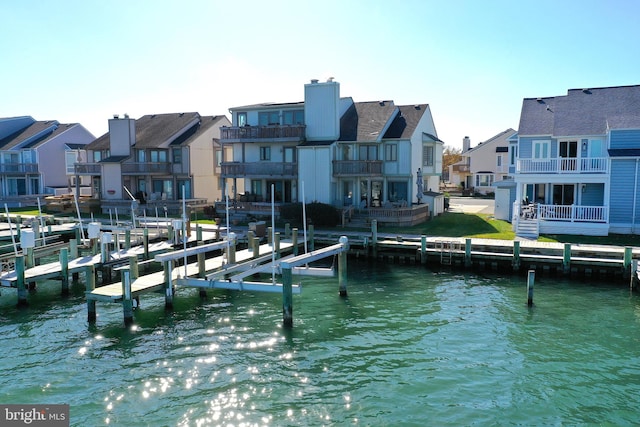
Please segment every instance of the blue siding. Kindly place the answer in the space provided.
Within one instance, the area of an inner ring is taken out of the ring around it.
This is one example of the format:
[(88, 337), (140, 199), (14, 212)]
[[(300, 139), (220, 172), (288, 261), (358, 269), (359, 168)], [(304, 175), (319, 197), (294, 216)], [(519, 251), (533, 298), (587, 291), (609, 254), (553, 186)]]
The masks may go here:
[(633, 209), (633, 195), (636, 167), (635, 159), (628, 159), (619, 160), (615, 159), (611, 161), (611, 187), (610, 202), (610, 223), (616, 223), (627, 224), (632, 221)]
[(625, 149), (640, 148), (640, 130), (612, 130), (610, 136), (611, 140), (610, 149)]
[(533, 157), (533, 140), (537, 141), (544, 140), (550, 141), (550, 150), (549, 157), (557, 157), (558, 153), (558, 144), (556, 139), (554, 139), (543, 137), (522, 137), (519, 142), (518, 157), (522, 159), (529, 159)]
[(591, 206), (604, 206), (604, 183), (590, 183), (586, 185), (585, 190), (582, 194), (582, 205)]

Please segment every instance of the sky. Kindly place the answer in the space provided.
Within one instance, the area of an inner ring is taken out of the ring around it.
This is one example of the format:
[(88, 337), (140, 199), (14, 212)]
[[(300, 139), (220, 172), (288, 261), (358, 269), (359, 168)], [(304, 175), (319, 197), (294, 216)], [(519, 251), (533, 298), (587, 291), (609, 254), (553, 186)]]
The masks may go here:
[(509, 128), (517, 129), (523, 98), (566, 95), (568, 89), (640, 84), (640, 2), (629, 0), (484, 0), (326, 0), (319, 2), (300, 0), (241, 1), (195, 0), (168, 1), (162, 0), (0, 0), (0, 117), (32, 116), (35, 120), (57, 120), (62, 123), (80, 123), (98, 138), (108, 130), (108, 119), (117, 114), (138, 118), (144, 115), (195, 111), (203, 115), (228, 115), (231, 107), (264, 102), (303, 102), (305, 84), (314, 78), (323, 81), (333, 76), (340, 84), (341, 97), (352, 97), (355, 102), (393, 100), (398, 106), (429, 103), (438, 137), (451, 148), (461, 148), (463, 137), (470, 136), (473, 146)]

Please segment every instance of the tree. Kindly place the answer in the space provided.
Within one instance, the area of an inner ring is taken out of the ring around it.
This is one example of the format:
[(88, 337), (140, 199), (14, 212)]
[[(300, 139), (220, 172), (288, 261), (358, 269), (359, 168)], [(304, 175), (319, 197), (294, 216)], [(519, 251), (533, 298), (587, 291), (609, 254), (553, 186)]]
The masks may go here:
[(458, 148), (455, 148), (451, 146), (444, 146), (443, 151), (443, 175), (448, 176), (449, 166), (461, 160), (461, 154), (462, 150)]

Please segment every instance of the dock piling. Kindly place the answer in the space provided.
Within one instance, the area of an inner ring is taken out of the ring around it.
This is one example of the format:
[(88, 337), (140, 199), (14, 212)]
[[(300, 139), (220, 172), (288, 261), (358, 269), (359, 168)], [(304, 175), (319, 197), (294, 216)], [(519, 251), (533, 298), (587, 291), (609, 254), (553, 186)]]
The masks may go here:
[(62, 295), (69, 295), (69, 283), (68, 260), (68, 248), (61, 248), (59, 256), (59, 260), (61, 268), (61, 274), (62, 290), (61, 288)]
[(514, 241), (513, 244), (513, 255), (512, 264), (513, 270), (514, 272), (519, 270), (520, 268), (520, 241)]
[(466, 238), (465, 241), (465, 267), (471, 267), (472, 263), (471, 254), (471, 238)]
[(122, 272), (122, 277), (123, 297), (122, 301), (123, 307), (124, 322), (125, 326), (130, 326), (133, 322), (133, 304), (131, 290), (131, 271), (128, 269), (123, 269)]
[(292, 268), (288, 264), (284, 263), (282, 265), (282, 276), (283, 284), (282, 288), (283, 296), (283, 325), (286, 327), (290, 327), (293, 325), (292, 288)]
[(293, 227), (291, 236), (292, 238), (293, 252), (294, 256), (297, 256), (299, 254), (298, 241), (298, 229)]
[(566, 243), (564, 244), (563, 253), (563, 274), (568, 275), (566, 274), (570, 274), (571, 270), (571, 245), (570, 243)]
[(533, 304), (533, 295), (534, 291), (535, 275), (535, 270), (528, 270), (527, 283), (527, 304), (530, 308)]
[(280, 245), (281, 239), (280, 232), (276, 232), (274, 236), (274, 242), (273, 249), (276, 253), (276, 259), (282, 258), (281, 257), (281, 250)]
[(627, 279), (629, 275), (633, 274), (631, 270), (632, 264), (632, 247), (625, 247), (624, 250), (623, 272), (623, 278)]
[(371, 244), (372, 251), (374, 258), (377, 258), (377, 246), (378, 236), (377, 223), (377, 219), (376, 221), (375, 219), (371, 221), (371, 231), (372, 235)]
[(17, 255), (15, 259), (15, 269), (17, 277), (17, 290), (18, 298), (17, 307), (25, 307), (28, 305), (27, 296), (28, 294), (25, 281), (25, 261), (23, 255)]
[(347, 296), (347, 260), (348, 242), (348, 238), (345, 236), (341, 236), (338, 242), (345, 246), (345, 250), (339, 253), (338, 258), (339, 284), (339, 294), (342, 298)]
[(143, 239), (144, 255), (144, 260), (149, 260), (149, 238), (148, 229), (144, 227), (143, 232)]
[(169, 260), (164, 262), (164, 268), (165, 290), (165, 309), (173, 309), (173, 295), (172, 272), (172, 265), (173, 261)]
[[(95, 289), (96, 276), (95, 275), (96, 271), (94, 265), (90, 265), (85, 268), (85, 287), (86, 293), (89, 293)], [(97, 317), (96, 308), (96, 301), (93, 299), (87, 298), (87, 318), (88, 322), (92, 323), (96, 321)]]
[(420, 261), (422, 265), (426, 265), (427, 261), (427, 236), (422, 234), (421, 239), (420, 260)]

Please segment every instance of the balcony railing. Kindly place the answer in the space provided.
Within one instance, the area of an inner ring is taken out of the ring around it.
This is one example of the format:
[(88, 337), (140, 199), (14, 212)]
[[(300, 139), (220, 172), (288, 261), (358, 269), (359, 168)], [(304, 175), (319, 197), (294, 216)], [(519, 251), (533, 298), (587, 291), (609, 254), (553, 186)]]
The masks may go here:
[(378, 160), (333, 160), (333, 176), (382, 176), (383, 162)]
[(98, 163), (74, 163), (74, 175), (101, 175), (101, 165)]
[(516, 204), (516, 211), (520, 211), (521, 217), (528, 219), (535, 219), (549, 221), (590, 222), (595, 222), (604, 223), (608, 222), (608, 206), (602, 206), (565, 205), (557, 205), (535, 204), (524, 205)]
[(460, 173), (461, 172), (470, 172), (470, 166), (468, 165), (455, 165), (454, 163), (453, 167), (453, 171), (456, 172)]
[(584, 173), (607, 173), (609, 169), (609, 159), (606, 157), (594, 157), (590, 158), (559, 158), (537, 159), (518, 159), (517, 164), (517, 173), (540, 173), (544, 174), (549, 173), (567, 174)]
[(222, 142), (247, 142), (263, 140), (267, 139), (279, 141), (296, 141), (303, 140), (305, 136), (305, 130), (306, 126), (302, 125), (272, 125), (268, 126), (220, 127), (220, 138)]
[(151, 162), (145, 162), (143, 163), (122, 163), (122, 173), (125, 174), (172, 174), (171, 163)]
[(19, 174), (30, 173), (38, 173), (38, 163), (0, 163), (0, 173), (4, 174), (21, 173)]
[(226, 162), (221, 164), (221, 172), (223, 177), (251, 177), (255, 178), (276, 176), (286, 178), (294, 178), (298, 176), (298, 167), (297, 163), (285, 162), (271, 162), (266, 161), (262, 162), (253, 162), (249, 163), (231, 162)]

